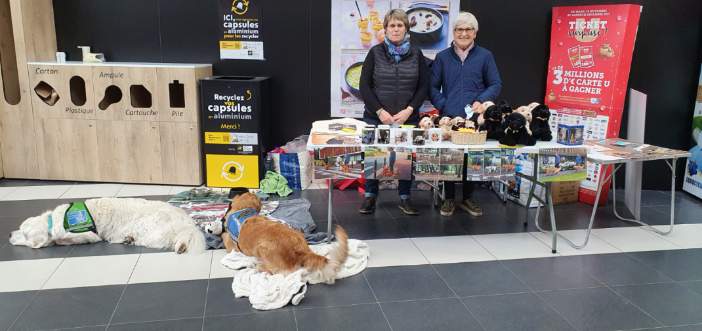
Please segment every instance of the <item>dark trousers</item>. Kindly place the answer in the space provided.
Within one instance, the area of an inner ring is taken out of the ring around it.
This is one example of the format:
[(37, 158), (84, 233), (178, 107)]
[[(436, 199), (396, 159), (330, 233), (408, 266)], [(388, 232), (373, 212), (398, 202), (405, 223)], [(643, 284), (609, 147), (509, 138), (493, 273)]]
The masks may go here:
[[(462, 181), (462, 199), (465, 200), (471, 198), (475, 188), (478, 182), (468, 181)], [(455, 199), (455, 187), (459, 182), (444, 182), (444, 191), (446, 199)]]
[[(374, 197), (378, 195), (379, 187), (379, 180), (373, 179), (366, 179), (365, 186), (365, 193), (366, 197)], [(412, 183), (412, 180), (399, 180), (398, 188), (398, 192), (401, 198), (406, 199), (410, 197), (410, 191)]]

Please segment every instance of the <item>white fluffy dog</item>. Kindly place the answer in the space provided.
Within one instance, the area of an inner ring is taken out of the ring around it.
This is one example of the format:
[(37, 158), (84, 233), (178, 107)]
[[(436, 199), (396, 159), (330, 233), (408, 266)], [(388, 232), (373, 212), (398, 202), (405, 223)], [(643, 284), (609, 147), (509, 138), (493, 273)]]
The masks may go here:
[[(131, 244), (153, 248), (172, 249), (178, 253), (204, 251), (206, 247), (204, 236), (194, 223), (192, 219), (181, 209), (160, 201), (151, 201), (135, 198), (100, 198), (86, 200), (85, 204), (93, 218), (97, 230), (97, 234), (93, 232), (71, 233), (64, 229), (63, 222), (64, 216), (70, 205), (66, 204), (58, 206), (52, 211), (46, 211), (39, 216), (27, 218), (21, 225), (20, 229), (11, 233), (10, 238), (10, 244), (39, 248), (55, 245), (68, 245), (93, 243), (105, 240), (111, 243), (120, 243)], [(48, 222), (50, 214), (52, 221)], [(48, 223), (52, 223), (51, 229)]]

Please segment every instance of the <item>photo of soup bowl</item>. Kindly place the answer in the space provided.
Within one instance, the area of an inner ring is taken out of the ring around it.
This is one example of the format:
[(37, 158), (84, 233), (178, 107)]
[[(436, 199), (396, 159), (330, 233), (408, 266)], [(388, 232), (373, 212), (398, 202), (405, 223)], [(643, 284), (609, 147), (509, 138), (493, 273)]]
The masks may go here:
[(356, 62), (349, 66), (346, 70), (344, 74), (344, 81), (346, 86), (346, 90), (353, 95), (359, 99), (362, 99), (361, 93), (359, 88), (360, 84), (360, 80), (363, 62)]
[(409, 30), (412, 41), (422, 44), (432, 44), (439, 40), (441, 36), (443, 25), (443, 15), (438, 11), (434, 9), (425, 7), (417, 7), (407, 10), (407, 13), (410, 24)]

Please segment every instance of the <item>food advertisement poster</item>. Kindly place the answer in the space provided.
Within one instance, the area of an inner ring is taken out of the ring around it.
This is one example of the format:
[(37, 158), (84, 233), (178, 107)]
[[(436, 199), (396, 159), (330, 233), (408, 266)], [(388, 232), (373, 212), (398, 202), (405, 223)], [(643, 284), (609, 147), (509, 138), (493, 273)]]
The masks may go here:
[(219, 12), (221, 19), (221, 25), (222, 33), (219, 41), (220, 59), (235, 59), (264, 60), (264, 50), (261, 32), (261, 15), (258, 0), (219, 0)]
[[(552, 124), (584, 125), (584, 135), (586, 139), (604, 139), (618, 136), (620, 128), (630, 68), (642, 6), (638, 5), (623, 4), (621, 5), (601, 5), (554, 7), (552, 13), (551, 37), (545, 101), (554, 114)], [(601, 172), (598, 166), (590, 166), (587, 171), (587, 178), (582, 183), (579, 200), (590, 203), (594, 202), (595, 192)], [(605, 191), (603, 197), (608, 197)]]
[(421, 48), (427, 58), (432, 58), (440, 51), (449, 46), (452, 39), (450, 27), (459, 10), (459, 0), (341, 0), (332, 2), (331, 65), (331, 117), (355, 117), (359, 118), (363, 116), (364, 106), (359, 88), (360, 76), (363, 62), (369, 49), (376, 44), (384, 42), (385, 35), (383, 25), (384, 18), (388, 11), (394, 8), (401, 8), (407, 12), (410, 23), (409, 34), (411, 43)]

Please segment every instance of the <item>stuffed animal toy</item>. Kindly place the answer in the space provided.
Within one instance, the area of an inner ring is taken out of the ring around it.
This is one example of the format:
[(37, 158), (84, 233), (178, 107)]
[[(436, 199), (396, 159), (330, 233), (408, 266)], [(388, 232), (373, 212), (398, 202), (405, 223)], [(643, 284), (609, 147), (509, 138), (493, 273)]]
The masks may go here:
[(546, 105), (535, 103), (530, 104), (531, 112), (531, 121), (529, 127), (531, 131), (533, 136), (537, 140), (546, 141), (550, 141), (553, 139), (549, 123), (549, 119), (551, 114), (549, 109)]
[(438, 127), (441, 127), (450, 126), (451, 122), (451, 118), (445, 116), (440, 119), (438, 123)]
[(434, 124), (431, 117), (429, 116), (425, 116), (421, 118), (419, 122), (419, 127), (426, 130), (434, 127)]
[(503, 119), (513, 112), (513, 110), (510, 104), (505, 100), (501, 100), (495, 105), (499, 107), (502, 113)]
[(490, 105), (483, 114), (484, 121), (483, 125), (480, 126), (479, 131), (487, 131), (487, 139), (491, 139), (500, 140), (504, 135), (504, 130), (502, 124), (502, 112), (501, 108), (496, 105)]
[(456, 117), (451, 120), (451, 129), (455, 131), (456, 131), (461, 128), (464, 128), (465, 126), (466, 120), (463, 118), (459, 116), (460, 117)]
[(535, 145), (536, 141), (532, 136), (525, 116), (520, 113), (514, 112), (505, 117), (504, 128), (504, 136), (498, 140), (501, 144), (510, 146), (523, 145), (531, 146)]
[(520, 106), (514, 111), (523, 115), (526, 119), (529, 124), (531, 123), (532, 119), (531, 113), (531, 109), (527, 106)]

